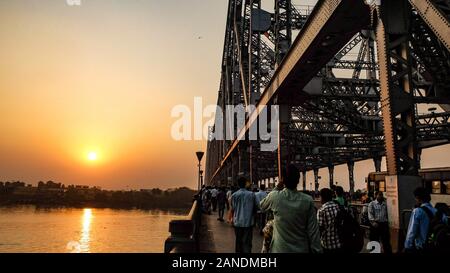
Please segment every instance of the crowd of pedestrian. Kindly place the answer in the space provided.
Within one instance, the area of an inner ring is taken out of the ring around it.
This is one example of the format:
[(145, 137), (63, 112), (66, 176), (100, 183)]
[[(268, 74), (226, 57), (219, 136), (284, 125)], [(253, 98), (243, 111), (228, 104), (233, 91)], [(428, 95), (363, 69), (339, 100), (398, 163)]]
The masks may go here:
[[(281, 181), (271, 190), (267, 190), (264, 184), (257, 188), (251, 186), (246, 178), (242, 177), (238, 179), (238, 187), (203, 187), (201, 193), (202, 209), (204, 213), (210, 214), (218, 210), (218, 221), (230, 223), (233, 227), (235, 235), (235, 253), (250, 253), (252, 250), (253, 232), (254, 227), (263, 237), (263, 247), (262, 252), (269, 253), (352, 253), (361, 251), (364, 243), (362, 226), (369, 230), (369, 241), (379, 241), (383, 253), (392, 253), (388, 211), (388, 205), (382, 191), (375, 193), (373, 201), (367, 194), (363, 194), (361, 198), (362, 208), (357, 216), (348, 199), (349, 195), (345, 193), (342, 187), (324, 188), (319, 191), (321, 207), (317, 206), (311, 194), (297, 190), (300, 176), (299, 170), (293, 165), (289, 165), (283, 173)], [(421, 252), (441, 250), (448, 247), (448, 207), (444, 204), (437, 204), (434, 208), (430, 203), (431, 197), (425, 188), (417, 188), (413, 194), (416, 200), (416, 207), (412, 212), (406, 234), (404, 245), (404, 252)], [(226, 208), (227, 214), (224, 220)]]

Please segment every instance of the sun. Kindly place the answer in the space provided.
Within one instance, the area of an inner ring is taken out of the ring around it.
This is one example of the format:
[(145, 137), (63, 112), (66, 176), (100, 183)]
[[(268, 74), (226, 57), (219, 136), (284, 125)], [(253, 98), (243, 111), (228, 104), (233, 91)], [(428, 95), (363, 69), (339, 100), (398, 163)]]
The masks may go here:
[(97, 152), (92, 151), (88, 153), (87, 158), (89, 161), (96, 161), (98, 159), (98, 155)]

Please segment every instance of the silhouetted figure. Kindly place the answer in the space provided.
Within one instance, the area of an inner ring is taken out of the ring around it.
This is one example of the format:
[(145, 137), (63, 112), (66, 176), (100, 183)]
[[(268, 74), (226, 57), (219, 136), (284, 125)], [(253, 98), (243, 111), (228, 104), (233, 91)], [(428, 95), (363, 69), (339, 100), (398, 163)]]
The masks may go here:
[(202, 197), (203, 208), (205, 213), (211, 214), (211, 193), (209, 185), (208, 188), (207, 186), (203, 192)]
[(211, 200), (212, 208), (214, 212), (217, 210), (217, 197), (218, 191), (216, 187), (214, 186), (211, 190)]
[(348, 204), (347, 203), (346, 199), (344, 197), (344, 191), (342, 187), (340, 186), (336, 186), (335, 188), (335, 192), (336, 198), (335, 196), (335, 201), (341, 206), (347, 207)]
[(223, 219), (225, 208), (225, 204), (227, 203), (226, 196), (225, 188), (220, 188), (218, 194), (217, 193), (217, 198), (218, 212), (219, 216), (218, 220), (223, 222), (225, 220)]
[(261, 210), (259, 206), (260, 202), (268, 195), (265, 189), (266, 189), (264, 184), (263, 183), (260, 187), (259, 192), (258, 190), (255, 194), (256, 200), (258, 207), (258, 209), (256, 217), (256, 224), (259, 229), (259, 230), (262, 235), (262, 231), (266, 223), (266, 213)]
[(231, 188), (226, 188), (226, 207), (229, 212), (230, 209), (230, 199), (233, 192), (232, 193), (232, 188), (230, 187)]
[(234, 225), (236, 239), (235, 248), (236, 253), (251, 253), (252, 247), (253, 228), (254, 222), (254, 215), (256, 211), (257, 207), (256, 200), (254, 193), (246, 189), (246, 184), (247, 180), (242, 177), (238, 179), (238, 184), (240, 189), (231, 195), (231, 208), (233, 216), (233, 227)]
[(317, 215), (318, 221), (321, 237), (321, 242), (323, 249), (325, 253), (338, 253), (342, 251), (342, 245), (341, 241), (339, 237), (338, 229), (336, 225), (336, 219), (338, 215), (339, 211), (339, 205), (333, 201), (333, 192), (327, 188), (323, 188), (320, 192), (322, 207), (318, 211)]
[(261, 201), (260, 206), (263, 211), (272, 211), (274, 216), (272, 241), (270, 247), (270, 252), (275, 253), (318, 253), (322, 252), (319, 229), (314, 203), (312, 197), (297, 191), (300, 175), (299, 170), (293, 165), (289, 165), (280, 184), (284, 184), (285, 189), (281, 189), (283, 185), (278, 185), (268, 196)]

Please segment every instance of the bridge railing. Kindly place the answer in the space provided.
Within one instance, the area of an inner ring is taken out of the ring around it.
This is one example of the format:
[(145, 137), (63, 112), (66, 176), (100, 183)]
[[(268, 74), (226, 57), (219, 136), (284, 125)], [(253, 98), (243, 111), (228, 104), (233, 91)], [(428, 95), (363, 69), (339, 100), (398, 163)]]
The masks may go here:
[[(361, 220), (361, 216), (364, 206), (367, 206), (367, 204), (357, 203), (350, 203), (349, 206), (354, 216), (357, 220), (359, 223)], [(368, 239), (369, 239), (370, 231), (370, 226), (366, 225), (360, 223), (360, 227), (361, 227), (364, 233), (364, 237)]]
[[(355, 218), (359, 223), (361, 219), (362, 209), (368, 204), (357, 203), (353, 202), (355, 203), (350, 203), (349, 202), (348, 207)], [(370, 226), (360, 224), (360, 225), (364, 232), (365, 237), (368, 238), (369, 236)], [(316, 199), (314, 201), (317, 209), (318, 208), (322, 205), (321, 204), (320, 200)]]
[(195, 200), (188, 215), (183, 219), (179, 219), (170, 221), (169, 226), (169, 232), (172, 234), (165, 240), (164, 253), (182, 253), (199, 252), (199, 231), (201, 223), (201, 210), (199, 201)]

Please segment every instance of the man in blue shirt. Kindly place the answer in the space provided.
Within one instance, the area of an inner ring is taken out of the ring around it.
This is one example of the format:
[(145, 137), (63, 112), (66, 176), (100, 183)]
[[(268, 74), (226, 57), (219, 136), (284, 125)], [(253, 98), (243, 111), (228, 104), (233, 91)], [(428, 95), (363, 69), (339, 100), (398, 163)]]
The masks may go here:
[(424, 247), (427, 240), (428, 232), (430, 223), (430, 219), (425, 210), (426, 208), (434, 215), (438, 211), (430, 205), (431, 198), (430, 194), (424, 187), (419, 187), (414, 191), (414, 195), (416, 200), (417, 208), (414, 209), (411, 216), (409, 224), (404, 247), (407, 252), (422, 251)]
[(368, 216), (370, 223), (370, 233), (369, 237), (370, 241), (381, 241), (383, 246), (384, 253), (392, 253), (392, 249), (390, 241), (390, 233), (388, 220), (388, 216), (387, 205), (384, 197), (383, 192), (379, 191), (375, 195), (376, 199), (369, 204), (368, 209)]
[(265, 186), (266, 185), (262, 184), (259, 191), (255, 193), (256, 201), (258, 208), (256, 220), (256, 225), (257, 225), (259, 229), (261, 234), (263, 234), (263, 232), (262, 231), (265, 226), (266, 220), (266, 213), (260, 210), (259, 205), (262, 200), (268, 195), (266, 191), (265, 190)]
[(235, 249), (236, 253), (251, 253), (252, 247), (253, 228), (254, 222), (254, 215), (257, 209), (257, 205), (255, 195), (254, 193), (246, 189), (246, 179), (242, 177), (238, 179), (238, 184), (240, 189), (231, 195), (231, 209), (233, 216), (233, 225), (235, 229), (236, 242), (235, 243)]

